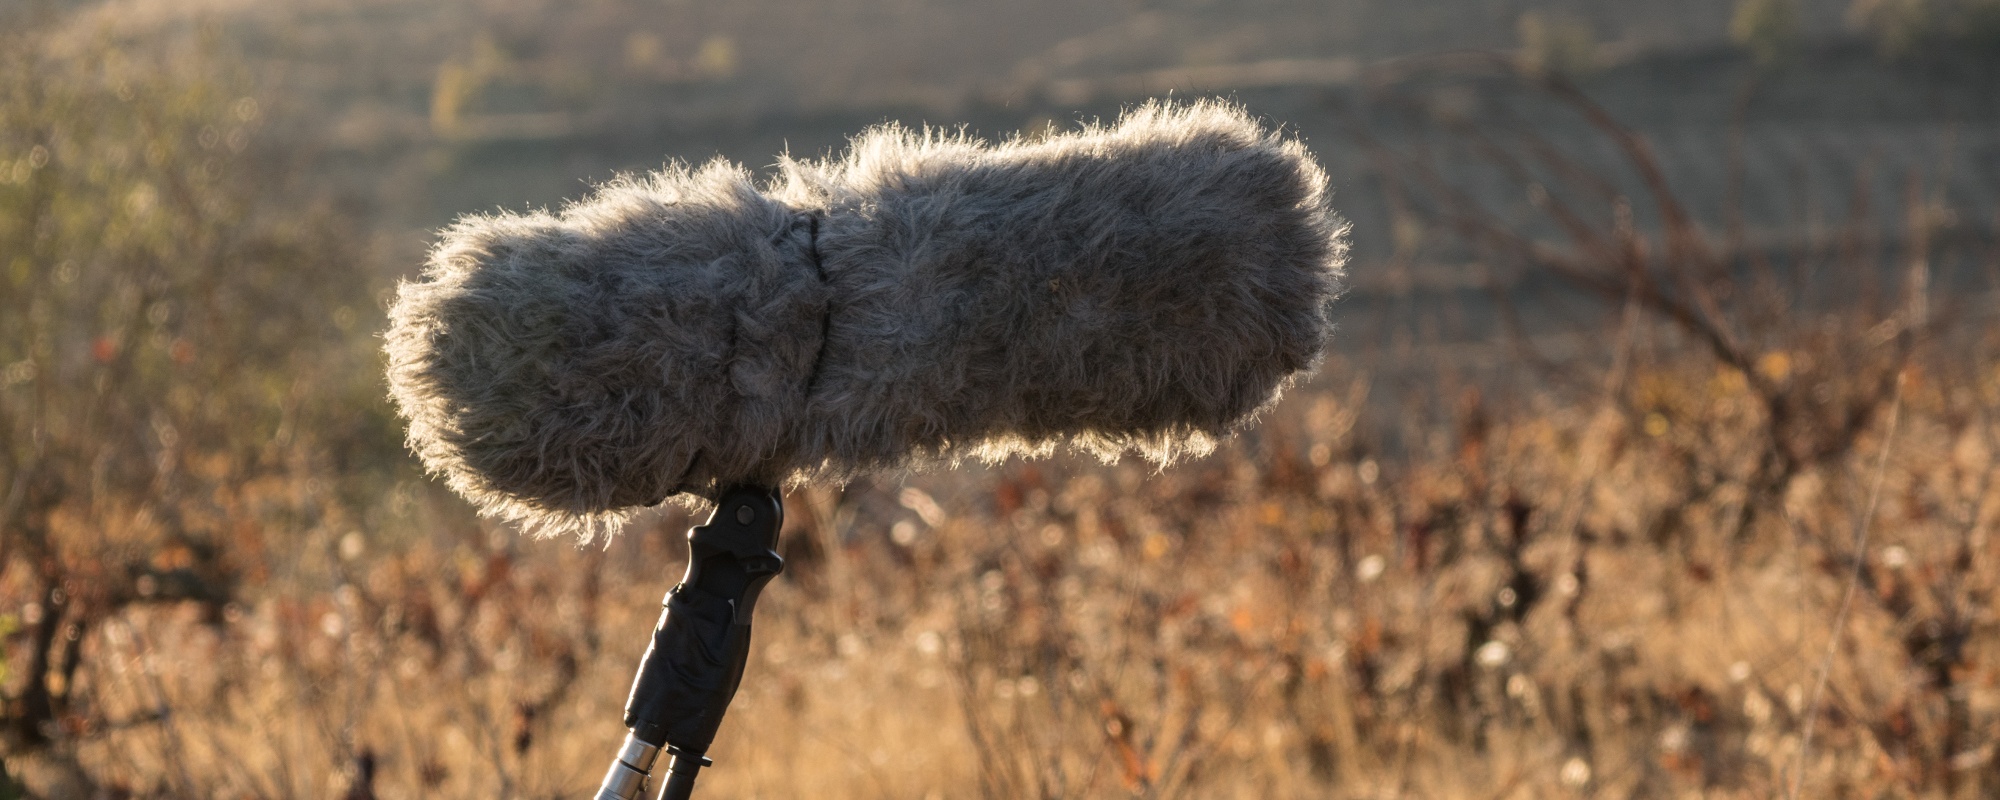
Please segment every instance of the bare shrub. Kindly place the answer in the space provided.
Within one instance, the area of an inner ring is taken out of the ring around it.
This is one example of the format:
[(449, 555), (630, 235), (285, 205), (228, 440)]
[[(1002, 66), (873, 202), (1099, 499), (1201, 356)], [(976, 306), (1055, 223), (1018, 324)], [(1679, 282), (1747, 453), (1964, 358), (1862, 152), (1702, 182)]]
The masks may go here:
[(241, 585), (289, 566), (269, 556), (268, 530), (309, 530), (326, 523), (334, 486), (321, 478), (385, 428), (340, 405), (379, 406), (349, 339), (378, 315), (353, 265), (355, 249), (331, 211), (289, 166), (290, 154), (258, 145), (267, 111), (245, 75), (231, 73), (212, 36), (140, 48), (48, 37), (31, 24), (0, 36), (0, 297), (0, 531), (0, 588), (10, 628), (4, 731), (9, 752), (64, 752), (105, 725), (142, 725), (165, 709), (125, 708), (113, 719), (87, 669), (103, 625), (135, 605), (187, 606), (203, 624), (218, 623)]

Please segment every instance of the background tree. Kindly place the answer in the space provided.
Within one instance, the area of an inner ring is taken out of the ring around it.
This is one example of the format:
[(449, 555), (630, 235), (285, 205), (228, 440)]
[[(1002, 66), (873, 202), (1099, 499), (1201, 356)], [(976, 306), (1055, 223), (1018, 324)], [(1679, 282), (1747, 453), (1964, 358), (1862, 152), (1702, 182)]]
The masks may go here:
[[(91, 625), (128, 603), (196, 599), (217, 616), (243, 578), (272, 568), (260, 562), (262, 520), (316, 509), (321, 498), (300, 496), (252, 507), (243, 500), (262, 478), (326, 469), (341, 453), (320, 448), (327, 434), (369, 424), (375, 402), (356, 348), (340, 344), (372, 304), (335, 210), (295, 177), (296, 153), (258, 147), (269, 114), (245, 75), (231, 68), (209, 32), (151, 48), (51, 33), (28, 21), (0, 36), (0, 567), (9, 635), (4, 727), (8, 749), (43, 747), (94, 722), (73, 681)], [(345, 439), (352, 447), (385, 440), (369, 434)]]

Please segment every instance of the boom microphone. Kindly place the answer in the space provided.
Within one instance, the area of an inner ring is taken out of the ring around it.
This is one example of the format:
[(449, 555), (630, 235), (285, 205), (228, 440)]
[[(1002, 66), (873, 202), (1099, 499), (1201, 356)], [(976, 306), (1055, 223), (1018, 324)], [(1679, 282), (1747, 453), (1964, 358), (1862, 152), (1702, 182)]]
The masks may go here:
[(780, 161), (779, 175), (761, 188), (745, 170), (722, 161), (614, 180), (562, 211), (468, 216), (444, 231), (420, 280), (401, 285), (386, 337), (390, 388), (420, 459), (486, 513), (550, 532), (590, 533), (612, 527), (629, 511), (683, 492), (712, 499), (729, 486), (846, 479), (871, 471), (970, 457), (1045, 454), (1065, 442), (1107, 458), (1133, 451), (1160, 462), (1208, 450), (1319, 360), (1343, 274), (1345, 224), (1328, 208), (1324, 174), (1300, 142), (1266, 129), (1235, 105), (1142, 105), (1109, 126), (990, 145), (965, 137), (879, 126), (855, 139), (843, 158)]

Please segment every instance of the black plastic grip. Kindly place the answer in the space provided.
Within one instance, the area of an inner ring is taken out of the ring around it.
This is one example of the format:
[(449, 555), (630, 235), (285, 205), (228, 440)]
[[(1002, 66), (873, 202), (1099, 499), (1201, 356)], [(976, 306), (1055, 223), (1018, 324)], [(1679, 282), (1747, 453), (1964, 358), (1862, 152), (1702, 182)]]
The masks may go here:
[(747, 487), (725, 491), (709, 521), (688, 532), (690, 554), (687, 572), (665, 599), (665, 608), (636, 677), (626, 706), (625, 723), (638, 739), (699, 757), (709, 748), (741, 680), (749, 654), (752, 612), (762, 588), (784, 568), (776, 551), (783, 509), (776, 489)]

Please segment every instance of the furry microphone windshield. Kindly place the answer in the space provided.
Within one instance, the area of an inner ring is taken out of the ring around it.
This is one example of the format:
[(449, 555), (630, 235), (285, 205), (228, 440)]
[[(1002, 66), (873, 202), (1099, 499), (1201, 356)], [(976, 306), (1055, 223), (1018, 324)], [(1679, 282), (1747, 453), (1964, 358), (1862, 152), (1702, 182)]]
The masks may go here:
[(390, 385), (416, 454), (484, 512), (548, 533), (610, 530), (631, 510), (682, 493), (708, 497), (731, 485), (850, 479), (865, 472), (961, 458), (1047, 453), (1066, 442), (1108, 458), (1132, 451), (1161, 462), (1204, 451), (1271, 401), (1294, 376), (1314, 366), (1332, 328), (1329, 307), (1341, 287), (1345, 226), (1328, 206), (1324, 175), (1302, 144), (1266, 129), (1233, 104), (1209, 103), (1137, 107), (1112, 125), (989, 146), (966, 137), (879, 127), (856, 138), (846, 156), (814, 163), (787, 159), (767, 186), (724, 161), (615, 180), (562, 211), (465, 217), (444, 232), (420, 280), (402, 284), (386, 337)]

